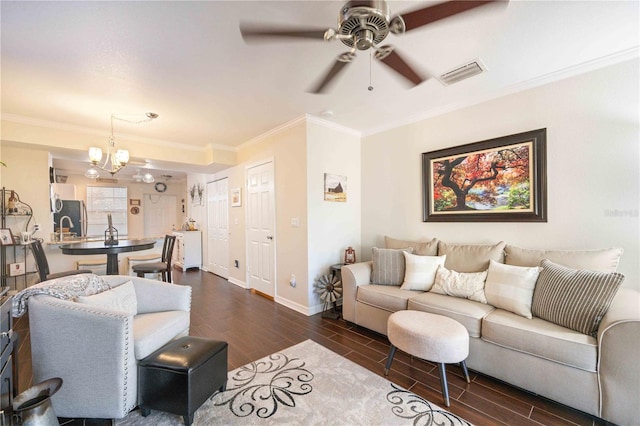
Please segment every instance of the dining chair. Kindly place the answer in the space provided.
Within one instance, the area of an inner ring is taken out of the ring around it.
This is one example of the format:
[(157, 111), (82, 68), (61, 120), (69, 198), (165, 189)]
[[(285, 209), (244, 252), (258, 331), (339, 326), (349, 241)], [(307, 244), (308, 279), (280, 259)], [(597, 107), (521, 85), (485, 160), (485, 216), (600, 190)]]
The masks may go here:
[(41, 282), (56, 278), (73, 275), (93, 272), (90, 270), (73, 270), (54, 273), (50, 273), (48, 261), (40, 240), (35, 238), (29, 245), (35, 259), (40, 281)]
[(132, 269), (138, 277), (143, 277), (147, 274), (154, 273), (160, 273), (163, 281), (170, 283), (172, 282), (171, 277), (171, 263), (174, 245), (175, 245), (176, 236), (170, 235), (165, 235), (165, 237), (162, 252), (161, 262), (151, 262), (138, 264), (132, 267)]

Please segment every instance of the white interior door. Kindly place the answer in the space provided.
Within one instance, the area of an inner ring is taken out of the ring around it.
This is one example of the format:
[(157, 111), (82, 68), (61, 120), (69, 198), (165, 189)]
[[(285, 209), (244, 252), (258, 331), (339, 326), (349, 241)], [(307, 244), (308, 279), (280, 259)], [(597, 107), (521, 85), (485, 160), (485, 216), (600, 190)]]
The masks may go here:
[(145, 194), (143, 198), (144, 226), (144, 236), (158, 236), (171, 234), (174, 226), (176, 226), (177, 204), (177, 200), (175, 195)]
[(274, 248), (275, 238), (274, 167), (272, 161), (264, 164), (247, 169), (247, 234), (249, 287), (259, 291), (271, 297), (275, 297), (275, 252)]
[(229, 251), (228, 194), (228, 178), (207, 183), (208, 233), (207, 239), (208, 245), (208, 251), (207, 270), (224, 278), (229, 278)]

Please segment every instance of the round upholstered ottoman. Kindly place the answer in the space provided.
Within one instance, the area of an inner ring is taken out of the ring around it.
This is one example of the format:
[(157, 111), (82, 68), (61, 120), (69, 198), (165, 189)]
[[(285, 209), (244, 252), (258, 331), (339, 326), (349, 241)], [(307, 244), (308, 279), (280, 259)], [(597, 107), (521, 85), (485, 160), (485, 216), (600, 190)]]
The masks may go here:
[(397, 348), (413, 356), (437, 363), (439, 367), (443, 397), (446, 406), (450, 406), (446, 375), (445, 364), (452, 363), (460, 363), (468, 384), (470, 381), (465, 361), (469, 351), (469, 336), (465, 327), (453, 319), (443, 316), (424, 312), (407, 310), (395, 312), (388, 318), (387, 333), (391, 346), (385, 369), (385, 375), (388, 375), (395, 352)]

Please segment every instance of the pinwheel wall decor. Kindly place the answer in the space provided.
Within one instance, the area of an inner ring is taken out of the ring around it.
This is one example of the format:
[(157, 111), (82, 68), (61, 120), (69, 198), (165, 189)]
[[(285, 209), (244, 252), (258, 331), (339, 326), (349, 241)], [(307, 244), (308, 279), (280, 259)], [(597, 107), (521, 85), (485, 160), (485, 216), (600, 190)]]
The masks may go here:
[(336, 309), (336, 302), (342, 295), (342, 284), (340, 280), (339, 281), (335, 275), (323, 275), (314, 282), (314, 287), (316, 294), (318, 294), (323, 304), (323, 316), (328, 316), (336, 319), (339, 315)]

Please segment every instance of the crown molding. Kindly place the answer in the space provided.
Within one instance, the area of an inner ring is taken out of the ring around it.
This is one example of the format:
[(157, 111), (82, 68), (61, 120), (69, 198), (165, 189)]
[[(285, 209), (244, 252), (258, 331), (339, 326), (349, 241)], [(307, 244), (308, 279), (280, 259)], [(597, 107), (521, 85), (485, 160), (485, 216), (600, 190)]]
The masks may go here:
[(640, 57), (640, 47), (636, 46), (631, 48), (609, 55), (566, 68), (494, 91), (468, 99), (462, 102), (454, 103), (409, 116), (404, 119), (395, 121), (381, 126), (368, 129), (362, 132), (363, 137), (369, 136), (446, 114), (458, 110), (516, 93), (520, 92), (571, 77), (604, 68)]
[[(107, 138), (112, 134), (107, 131), (57, 122), (31, 118), (19, 115), (3, 113), (0, 116), (0, 120), (14, 123), (56, 130), (72, 132), (87, 135), (97, 136)], [(176, 142), (158, 139), (137, 137), (129, 135), (118, 131), (119, 138), (134, 142), (139, 142), (159, 146), (177, 149), (193, 151), (205, 153), (209, 150), (221, 150), (235, 152), (235, 148), (223, 145), (209, 144), (205, 146), (196, 146), (183, 144)]]
[(293, 119), (266, 132), (243, 143), (236, 148), (237, 151), (262, 141), (269, 137), (296, 126), (303, 122), (307, 122), (319, 125), (324, 127), (353, 135), (358, 137), (362, 136), (361, 132), (348, 127), (337, 124), (306, 113)]
[(310, 114), (306, 114), (307, 121), (314, 124), (330, 129), (349, 134), (353, 136), (360, 137), (362, 136), (362, 132), (358, 130), (345, 126), (332, 122)]
[(235, 148), (236, 152), (242, 149), (250, 146), (260, 142), (269, 137), (279, 133), (283, 131), (294, 127), (298, 125), (302, 122), (306, 120), (306, 115), (302, 115), (293, 119), (263, 133), (241, 144)]

